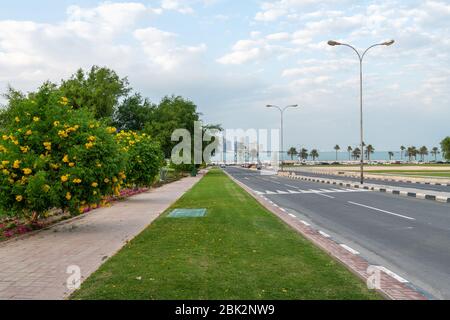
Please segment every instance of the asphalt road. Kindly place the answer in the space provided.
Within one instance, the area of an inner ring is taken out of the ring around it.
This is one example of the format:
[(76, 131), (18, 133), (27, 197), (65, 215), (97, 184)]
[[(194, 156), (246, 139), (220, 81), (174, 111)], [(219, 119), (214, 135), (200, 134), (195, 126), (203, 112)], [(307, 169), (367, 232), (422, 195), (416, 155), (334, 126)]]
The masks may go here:
[(227, 167), (226, 171), (238, 180), (299, 218), (308, 222), (314, 227), (324, 232), (340, 243), (344, 244), (357, 251), (372, 264), (384, 266), (409, 281), (413, 286), (438, 299), (450, 299), (450, 204), (427, 201), (375, 192), (343, 188), (320, 183), (308, 182), (275, 176), (262, 176), (259, 172), (241, 168)]
[[(375, 179), (366, 178), (365, 180), (367, 183), (383, 185), (400, 186), (398, 187), (412, 188), (424, 190), (429, 190), (443, 192), (450, 192), (450, 186), (436, 185), (428, 185), (415, 183), (399, 182), (384, 181)], [(328, 178), (333, 179), (339, 179), (343, 180), (359, 182), (361, 178), (355, 177), (350, 177), (339, 175), (334, 175), (313, 173), (304, 171), (295, 171), (300, 175), (312, 177)], [(285, 170), (289, 171), (288, 169)]]

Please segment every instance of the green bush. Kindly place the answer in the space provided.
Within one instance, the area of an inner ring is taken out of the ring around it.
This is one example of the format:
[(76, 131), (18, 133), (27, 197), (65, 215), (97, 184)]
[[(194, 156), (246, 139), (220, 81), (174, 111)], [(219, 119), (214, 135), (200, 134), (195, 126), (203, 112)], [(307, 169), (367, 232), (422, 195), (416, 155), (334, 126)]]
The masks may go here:
[(127, 157), (126, 166), (126, 181), (128, 185), (135, 187), (151, 186), (159, 172), (163, 164), (164, 156), (159, 144), (155, 143), (151, 137), (144, 133), (143, 134), (139, 134), (133, 131), (122, 131), (115, 137), (118, 143)]
[(45, 84), (36, 92), (27, 97), (18, 95), (9, 103), (8, 116), (9, 121), (1, 132), (0, 149), (1, 173), (0, 178), (0, 208), (11, 215), (24, 214), (35, 220), (52, 207), (68, 209), (73, 213), (77, 213), (83, 206), (101, 202), (103, 197), (111, 194), (119, 189), (124, 177), (124, 156), (114, 139), (115, 129), (107, 127), (102, 123), (96, 120), (91, 112), (84, 108), (73, 110), (68, 101), (52, 84)]

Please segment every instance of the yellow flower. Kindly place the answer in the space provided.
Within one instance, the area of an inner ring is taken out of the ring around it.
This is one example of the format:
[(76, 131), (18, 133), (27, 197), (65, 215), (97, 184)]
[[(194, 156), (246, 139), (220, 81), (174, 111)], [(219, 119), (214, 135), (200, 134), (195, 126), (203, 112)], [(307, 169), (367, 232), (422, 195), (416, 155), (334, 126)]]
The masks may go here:
[(93, 191), (93, 195), (97, 195), (98, 192), (97, 191)]
[(33, 121), (36, 122), (40, 121), (40, 118), (36, 116), (34, 118), (33, 116)]
[(91, 142), (92, 142), (96, 141), (96, 137), (94, 136), (90, 136), (89, 138), (88, 136), (88, 141)]
[(58, 121), (54, 121), (53, 125), (56, 127), (60, 125), (60, 122)]
[(19, 117), (15, 117), (15, 120), (17, 123), (20, 122), (20, 118)]
[(59, 169), (59, 165), (57, 164), (50, 164), (50, 167), (55, 170)]
[(61, 181), (63, 182), (67, 182), (69, 178), (69, 175), (63, 175), (65, 176), (61, 176)]
[(21, 195), (17, 195), (16, 197), (16, 201), (19, 202), (21, 202), (23, 200), (23, 196)]
[(32, 173), (32, 170), (28, 168), (26, 168), (22, 170), (26, 176), (27, 175), (28, 175)]
[(115, 177), (114, 176), (112, 180), (114, 183), (118, 182), (118, 179)]
[(109, 183), (110, 180), (107, 178), (105, 178), (104, 181), (105, 183)]
[(96, 166), (99, 168), (103, 167), (102, 166), (102, 164), (98, 163)]
[(23, 147), (21, 146), (20, 148), (22, 152), (23, 153), (27, 153), (29, 151), (29, 147), (27, 146)]
[(9, 171), (7, 169), (3, 169), (2, 171), (4, 175), (9, 175)]
[(17, 160), (15, 160), (13, 164), (13, 168), (17, 169), (21, 167), (20, 166), (21, 161)]
[(4, 160), (3, 162), (2, 160), (2, 165), (6, 166), (7, 165), (11, 162), (10, 161)]
[(3, 135), (2, 137), (4, 141), (6, 141), (10, 138), (6, 135)]
[(72, 196), (70, 192), (67, 192), (65, 197), (67, 200), (71, 200)]
[(46, 184), (46, 185), (43, 186), (43, 190), (45, 193), (49, 193), (47, 192), (52, 188), (50, 186)]
[(97, 182), (93, 182), (91, 185), (92, 187), (97, 188), (98, 187), (98, 183)]
[(107, 132), (111, 134), (116, 132), (118, 130), (114, 127), (108, 127), (107, 130)]
[(59, 132), (58, 130), (58, 134), (61, 138), (65, 138), (69, 136), (68, 135), (66, 131), (64, 130), (60, 130)]
[(62, 97), (60, 101), (60, 104), (65, 105), (67, 105), (69, 101), (67, 97)]
[(61, 160), (65, 163), (69, 163), (70, 161), (68, 155), (64, 155), (63, 160)]
[(29, 136), (30, 135), (32, 134), (32, 130), (27, 130), (25, 134)]
[(73, 182), (73, 183), (78, 184), (79, 184), (83, 181), (81, 179), (77, 178), (78, 179), (74, 179)]
[(86, 149), (90, 149), (95, 145), (91, 142), (85, 144)]
[(75, 163), (71, 162), (69, 163), (69, 167), (74, 167), (75, 165)]
[(52, 148), (51, 149), (52, 143), (50, 142), (44, 142), (43, 144), (45, 148), (45, 149), (50, 151)]

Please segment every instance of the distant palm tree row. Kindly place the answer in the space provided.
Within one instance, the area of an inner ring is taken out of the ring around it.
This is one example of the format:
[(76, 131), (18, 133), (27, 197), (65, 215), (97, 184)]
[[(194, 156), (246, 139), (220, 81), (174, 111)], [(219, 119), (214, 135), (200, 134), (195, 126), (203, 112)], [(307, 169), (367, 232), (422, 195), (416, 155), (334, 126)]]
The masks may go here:
[[(419, 155), (420, 160), (424, 161), (426, 156), (430, 154), (435, 157), (434, 158), (437, 162), (437, 157), (440, 153), (439, 147), (433, 147), (430, 152), (427, 147), (423, 146), (418, 149), (413, 146), (407, 148), (404, 146), (400, 147), (401, 160), (407, 157), (409, 161), (416, 160)], [(287, 152), (288, 156), (290, 156), (293, 161), (294, 157), (298, 157), (302, 160), (307, 160), (309, 157), (315, 160), (319, 158), (319, 153), (317, 149), (314, 149), (309, 152), (304, 148), (298, 150), (294, 147), (291, 147)], [(359, 160), (361, 157), (361, 149), (358, 147), (353, 148), (352, 146), (347, 146), (348, 158), (350, 160)], [(369, 162), (371, 159), (371, 155), (375, 153), (375, 149), (372, 144), (367, 145), (363, 144), (365, 153), (365, 157)], [(333, 149), (336, 151), (336, 161), (338, 161), (338, 153), (341, 149), (340, 145), (335, 145)], [(389, 161), (394, 157), (395, 153), (392, 151), (388, 151)]]
[(307, 149), (303, 148), (301, 150), (297, 151), (298, 150), (294, 147), (291, 147), (287, 152), (288, 156), (290, 156), (292, 161), (293, 159), (294, 161), (294, 157), (297, 156), (302, 160), (307, 160), (309, 157), (313, 159), (313, 161), (314, 161), (319, 158), (319, 154), (317, 149), (314, 149), (310, 151), (309, 153)]

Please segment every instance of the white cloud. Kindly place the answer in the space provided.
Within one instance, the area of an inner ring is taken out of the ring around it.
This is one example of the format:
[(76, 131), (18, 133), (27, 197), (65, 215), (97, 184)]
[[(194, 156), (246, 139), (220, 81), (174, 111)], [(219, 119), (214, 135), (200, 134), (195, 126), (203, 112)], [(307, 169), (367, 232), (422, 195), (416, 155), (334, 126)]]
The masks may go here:
[(186, 6), (186, 1), (176, 0), (162, 0), (161, 4), (161, 8), (165, 10), (172, 10), (185, 14), (190, 14), (194, 13), (194, 9), (187, 5)]
[(201, 44), (197, 46), (180, 46), (176, 44), (177, 35), (173, 33), (162, 31), (155, 28), (151, 27), (134, 31), (134, 37), (140, 42), (143, 49), (147, 56), (149, 63), (155, 65), (159, 66), (165, 70), (172, 70), (183, 62), (185, 62), (200, 53), (204, 52), (206, 49), (206, 44)]

